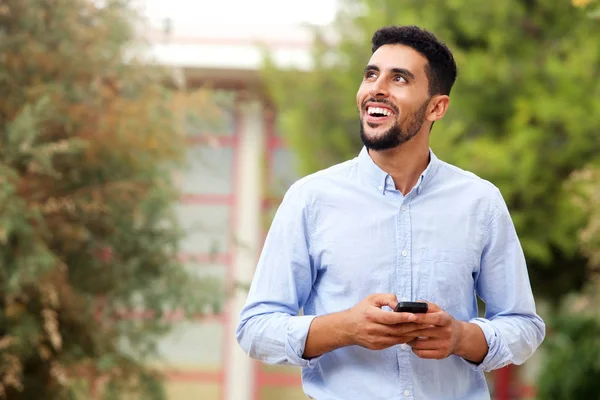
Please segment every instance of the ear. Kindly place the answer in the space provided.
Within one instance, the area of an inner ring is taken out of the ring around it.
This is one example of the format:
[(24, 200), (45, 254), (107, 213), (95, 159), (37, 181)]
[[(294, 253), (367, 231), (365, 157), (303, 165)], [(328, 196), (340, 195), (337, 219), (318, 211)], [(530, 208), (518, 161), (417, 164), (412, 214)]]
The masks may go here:
[(432, 123), (436, 121), (441, 119), (445, 114), (449, 106), (449, 100), (450, 102), (449, 96), (445, 95), (437, 95), (432, 97), (430, 104), (429, 112), (427, 114), (427, 120), (432, 122)]

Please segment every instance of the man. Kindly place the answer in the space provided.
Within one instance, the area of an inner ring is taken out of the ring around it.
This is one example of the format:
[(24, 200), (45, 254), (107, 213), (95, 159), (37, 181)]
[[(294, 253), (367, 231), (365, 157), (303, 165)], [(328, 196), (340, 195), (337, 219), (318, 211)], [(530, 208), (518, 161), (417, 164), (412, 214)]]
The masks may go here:
[[(387, 27), (376, 32), (371, 40), (373, 52), (357, 94), (363, 150), (357, 158), (299, 180), (287, 192), (269, 231), (237, 332), (238, 342), (251, 357), (267, 362), (302, 366), (303, 387), (307, 396), (317, 399), (490, 399), (483, 372), (526, 361), (543, 340), (546, 326), (536, 312), (523, 253), (508, 211), (499, 190), (490, 183), (438, 159), (429, 148), (430, 127), (446, 113), (457, 70), (451, 51), (430, 33), (415, 27)], [(394, 311), (398, 301), (428, 301), (428, 312), (423, 315)], [(476, 294), (486, 303), (485, 318), (478, 318)]]

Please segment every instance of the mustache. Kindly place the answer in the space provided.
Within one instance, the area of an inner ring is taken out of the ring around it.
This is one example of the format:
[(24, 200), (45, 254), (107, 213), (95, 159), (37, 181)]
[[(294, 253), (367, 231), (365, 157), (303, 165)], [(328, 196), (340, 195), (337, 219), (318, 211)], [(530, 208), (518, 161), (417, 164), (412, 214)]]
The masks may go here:
[(390, 102), (386, 100), (380, 99), (376, 99), (371, 97), (371, 98), (366, 99), (362, 104), (362, 109), (364, 110), (367, 103), (371, 102), (372, 103), (379, 103), (385, 105), (393, 110), (396, 115), (398, 115), (399, 111), (395, 105)]

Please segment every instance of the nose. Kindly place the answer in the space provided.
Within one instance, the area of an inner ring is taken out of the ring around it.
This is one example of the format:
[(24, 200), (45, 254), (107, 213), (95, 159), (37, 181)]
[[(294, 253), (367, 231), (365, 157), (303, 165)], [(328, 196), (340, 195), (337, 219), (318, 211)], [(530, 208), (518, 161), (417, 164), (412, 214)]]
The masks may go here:
[(373, 98), (377, 98), (388, 97), (389, 94), (385, 80), (380, 77), (372, 84), (372, 85), (369, 91), (369, 93)]

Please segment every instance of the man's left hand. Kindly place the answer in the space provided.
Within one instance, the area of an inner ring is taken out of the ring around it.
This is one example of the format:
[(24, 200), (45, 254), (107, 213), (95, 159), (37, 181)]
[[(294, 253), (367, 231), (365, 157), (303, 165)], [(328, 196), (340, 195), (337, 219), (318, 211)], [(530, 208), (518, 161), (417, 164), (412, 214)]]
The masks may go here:
[(413, 353), (421, 358), (428, 359), (443, 359), (456, 352), (458, 346), (464, 331), (464, 322), (455, 320), (452, 316), (441, 309), (438, 305), (428, 302), (428, 312), (424, 314), (415, 314), (416, 318), (415, 323), (431, 325), (429, 327), (412, 333), (419, 337), (407, 343), (413, 349)]

